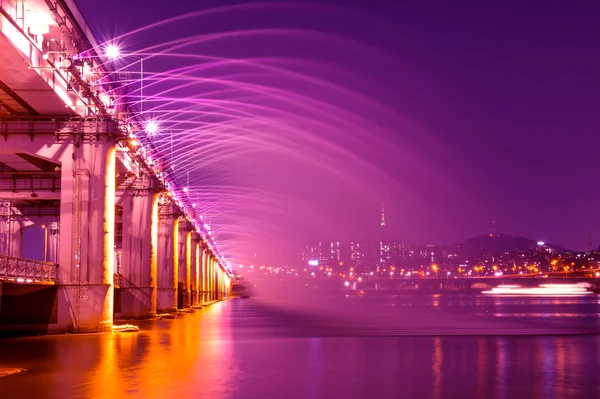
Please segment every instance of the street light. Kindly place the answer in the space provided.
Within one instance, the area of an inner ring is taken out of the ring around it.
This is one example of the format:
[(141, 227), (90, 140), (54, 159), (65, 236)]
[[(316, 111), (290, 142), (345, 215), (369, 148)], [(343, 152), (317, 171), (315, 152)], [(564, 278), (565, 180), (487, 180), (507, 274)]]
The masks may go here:
[(44, 224), (41, 225), (41, 226), (44, 230), (44, 257), (43, 261), (46, 262), (47, 262), (47, 258), (48, 240), (48, 227)]
[(159, 130), (159, 126), (157, 122), (153, 120), (150, 120), (146, 122), (145, 129), (146, 133), (151, 136), (155, 135), (158, 131)]
[(122, 55), (120, 50), (118, 46), (114, 44), (110, 44), (105, 47), (105, 54), (108, 58), (112, 60), (116, 60), (120, 58), (131, 58), (138, 59), (140, 63), (140, 113), (143, 114), (144, 99), (143, 92), (144, 84), (143, 86), (144, 70), (143, 64), (144, 58), (142, 57), (136, 56), (128, 54)]
[(113, 44), (110, 44), (106, 46), (105, 51), (106, 56), (114, 60), (120, 57), (120, 50), (117, 46)]

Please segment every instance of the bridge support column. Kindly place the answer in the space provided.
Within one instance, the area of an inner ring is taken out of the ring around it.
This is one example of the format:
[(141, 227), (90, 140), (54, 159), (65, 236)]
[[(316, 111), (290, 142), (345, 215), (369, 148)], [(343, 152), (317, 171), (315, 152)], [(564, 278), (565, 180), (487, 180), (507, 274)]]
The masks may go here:
[(59, 222), (52, 221), (46, 225), (47, 231), (47, 251), (48, 249), (47, 257), (47, 261), (53, 263), (58, 263), (59, 246), (60, 230), (59, 226), (61, 226)]
[(221, 300), (222, 298), (222, 270), (217, 263), (216, 270), (216, 278), (217, 296), (217, 300)]
[(217, 300), (217, 287), (216, 282), (217, 284), (216, 271), (216, 263), (214, 255), (211, 252), (211, 258), (210, 256), (211, 261), (210, 263), (211, 267), (210, 269), (211, 291), (211, 300)]
[(207, 267), (208, 257), (208, 253), (206, 245), (204, 242), (200, 243), (201, 253), (201, 277), (200, 275), (201, 283), (201, 304), (208, 302), (207, 287), (207, 279), (208, 271)]
[(194, 233), (192, 237), (192, 250), (193, 260), (192, 265), (191, 276), (192, 284), (191, 282), (192, 296), (192, 306), (198, 306), (200, 303), (200, 292), (201, 270), (201, 250), (200, 237), (198, 233)]
[(23, 230), (34, 223), (21, 220), (16, 220), (17, 217), (9, 216), (0, 222), (0, 254), (6, 256), (18, 258), (22, 257), (22, 252)]
[(180, 290), (179, 297), (178, 308), (184, 309), (191, 307), (191, 292), (190, 288), (191, 282), (192, 245), (192, 224), (182, 219), (179, 224), (179, 259), (178, 286)]
[(213, 274), (212, 255), (209, 249), (207, 249), (207, 276), (206, 280), (207, 284), (206, 289), (207, 287), (207, 301), (210, 301), (209, 302), (214, 300), (213, 291)]
[(59, 243), (59, 265), (58, 323), (56, 327), (59, 331), (70, 330), (74, 332), (90, 332), (111, 331), (113, 322), (113, 289), (115, 202), (115, 144), (113, 138), (107, 137), (98, 138), (73, 136), (70, 140), (78, 140), (78, 144), (72, 143), (62, 157), (61, 174), (60, 222), (62, 238)]
[(144, 318), (156, 316), (157, 291), (156, 293), (157, 271), (158, 221), (158, 194), (145, 190), (137, 192), (128, 192), (124, 194), (123, 202), (123, 240), (121, 274), (120, 278), (121, 298), (121, 309), (120, 316), (127, 318)]
[(160, 208), (159, 230), (158, 239), (158, 250), (157, 307), (160, 311), (177, 311), (177, 305), (178, 289), (179, 241), (179, 211), (174, 205), (165, 205)]

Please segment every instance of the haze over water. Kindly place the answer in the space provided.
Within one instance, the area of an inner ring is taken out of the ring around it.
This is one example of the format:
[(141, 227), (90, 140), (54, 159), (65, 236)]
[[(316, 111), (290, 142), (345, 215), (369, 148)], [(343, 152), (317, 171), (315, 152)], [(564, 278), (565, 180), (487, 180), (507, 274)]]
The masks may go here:
[(378, 222), (381, 201), (386, 203), (389, 234), (405, 242), (451, 244), (488, 232), (494, 219), (498, 233), (515, 234), (573, 249), (587, 247), (588, 235), (600, 219), (591, 186), (583, 196), (556, 187), (555, 182), (566, 181), (579, 185), (593, 180), (596, 119), (592, 105), (598, 102), (598, 58), (591, 55), (598, 35), (596, 7), (532, 7), (510, 2), (490, 8), (486, 5), (457, 6), (450, 2), (424, 3), (353, 1), (286, 2), (211, 2), (181, 1), (173, 8), (158, 2), (80, 0), (79, 4), (102, 44), (117, 43), (125, 56), (114, 64), (131, 70), (132, 103), (140, 103), (139, 57), (144, 57), (144, 117), (156, 119), (161, 127), (153, 140), (164, 158), (173, 158), (179, 185), (190, 185), (189, 198), (196, 202), (211, 225), (220, 247), (233, 265), (248, 263), (256, 252), (260, 263), (291, 264), (304, 243), (319, 240), (369, 240)]

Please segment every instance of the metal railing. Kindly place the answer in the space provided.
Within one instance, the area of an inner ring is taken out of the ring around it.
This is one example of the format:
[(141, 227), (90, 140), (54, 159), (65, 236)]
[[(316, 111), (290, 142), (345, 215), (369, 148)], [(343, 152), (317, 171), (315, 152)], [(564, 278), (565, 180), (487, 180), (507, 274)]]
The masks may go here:
[(120, 274), (114, 274), (114, 288), (118, 288), (127, 290), (131, 295), (148, 308), (152, 308), (152, 302), (151, 295), (149, 294), (124, 276)]
[(23, 283), (57, 283), (58, 265), (53, 263), (27, 259), (4, 256), (0, 255), (0, 281), (13, 281)]

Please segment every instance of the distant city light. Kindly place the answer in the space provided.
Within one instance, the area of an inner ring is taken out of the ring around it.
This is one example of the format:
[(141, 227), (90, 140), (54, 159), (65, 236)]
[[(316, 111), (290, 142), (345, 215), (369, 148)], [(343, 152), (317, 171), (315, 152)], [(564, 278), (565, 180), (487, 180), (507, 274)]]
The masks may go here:
[(544, 246), (545, 244), (546, 243), (542, 241), (538, 241), (537, 244), (539, 246)]
[(344, 284), (346, 287), (349, 287), (350, 284), (349, 281), (345, 281)]
[(309, 266), (319, 266), (319, 260), (309, 260), (308, 263)]

